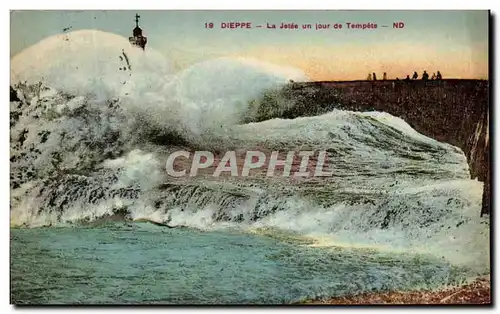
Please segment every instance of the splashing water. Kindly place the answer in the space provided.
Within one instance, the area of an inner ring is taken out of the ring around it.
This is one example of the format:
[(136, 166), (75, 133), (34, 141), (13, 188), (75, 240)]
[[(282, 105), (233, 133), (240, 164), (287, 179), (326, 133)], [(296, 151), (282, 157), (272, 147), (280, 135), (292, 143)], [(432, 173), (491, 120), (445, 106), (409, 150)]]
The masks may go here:
[[(159, 235), (159, 229), (147, 229), (155, 238), (133, 229), (141, 238), (136, 242), (127, 235), (133, 227), (109, 225), (88, 228), (78, 227), (76, 233), (110, 242), (116, 232), (124, 242), (114, 247), (123, 261), (134, 255), (121, 246), (132, 245), (138, 249), (153, 248), (147, 255), (154, 269), (160, 267), (160, 252), (153, 249), (167, 238), (175, 244), (172, 253), (184, 246), (189, 253), (182, 258), (171, 257), (174, 269), (184, 269), (181, 260), (192, 262), (200, 247), (227, 241), (228, 257), (244, 263), (231, 241), (244, 242), (250, 255), (255, 252), (254, 264), (233, 268), (222, 276), (229, 287), (216, 289), (219, 302), (289, 302), (305, 297), (327, 296), (368, 290), (399, 289), (453, 282), (461, 276), (489, 272), (489, 226), (477, 215), (481, 201), (482, 183), (470, 179), (466, 158), (460, 149), (419, 134), (404, 121), (383, 112), (355, 112), (335, 110), (325, 115), (287, 120), (277, 118), (255, 123), (255, 104), (265, 106), (265, 102), (254, 102), (267, 92), (280, 89), (290, 80), (308, 80), (300, 70), (280, 67), (252, 60), (223, 58), (200, 63), (175, 74), (162, 55), (150, 49), (144, 51), (130, 47), (127, 40), (117, 35), (96, 31), (79, 31), (48, 38), (15, 56), (12, 61), (12, 83), (22, 101), (11, 103), (11, 226), (59, 226), (64, 228), (16, 230), (13, 241), (40, 233), (45, 245), (56, 239), (72, 238), (70, 246), (79, 247), (67, 228), (115, 216), (136, 220), (146, 219), (178, 226), (197, 228)], [(267, 150), (326, 150), (333, 177), (292, 182), (284, 178), (227, 178), (218, 181), (201, 177), (186, 181), (168, 177), (164, 170), (165, 156), (179, 148), (193, 150), (198, 148), (251, 150), (257, 147)], [(182, 295), (168, 295), (168, 302), (210, 301), (210, 291), (197, 298), (190, 289), (196, 286), (195, 273), (185, 274)], [(340, 272), (330, 272), (335, 266), (361, 278), (356, 286), (342, 286)], [(219, 260), (207, 257), (217, 253), (206, 251), (206, 264), (197, 269), (198, 274), (214, 273)], [(260, 283), (238, 295), (241, 283), (262, 280), (273, 282), (273, 294)], [(76, 292), (61, 299), (50, 294), (42, 302), (80, 300)], [(274, 277), (271, 271), (280, 265), (288, 265), (281, 281)], [(405, 254), (424, 254), (432, 259), (416, 262)], [(79, 259), (64, 248), (51, 246), (50, 250)], [(131, 292), (123, 302), (147, 301)], [(226, 281), (243, 269), (241, 282)], [(101, 299), (86, 298), (95, 302), (115, 300), (110, 293)], [(105, 248), (95, 243), (87, 243), (94, 253)], [(37, 254), (35, 247), (20, 245), (19, 249)], [(108, 269), (99, 278), (107, 278), (114, 270)], [(137, 256), (134, 265), (149, 262)], [(158, 280), (170, 278), (153, 271)], [(292, 280), (301, 267), (300, 281)], [(121, 283), (127, 282), (126, 275), (120, 273)], [(394, 261), (406, 261), (408, 269)], [(127, 264), (126, 269), (132, 273), (135, 266)], [(22, 266), (28, 261), (15, 257)], [(29, 287), (18, 290), (28, 294)], [(211, 278), (204, 284), (215, 284)]]

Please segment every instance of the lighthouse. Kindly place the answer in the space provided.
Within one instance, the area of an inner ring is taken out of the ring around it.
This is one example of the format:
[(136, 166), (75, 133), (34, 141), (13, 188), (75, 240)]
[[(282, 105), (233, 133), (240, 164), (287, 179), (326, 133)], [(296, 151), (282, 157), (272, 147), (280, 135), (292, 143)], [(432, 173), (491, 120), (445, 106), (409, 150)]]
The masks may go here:
[(133, 45), (140, 47), (144, 50), (147, 42), (147, 37), (142, 36), (142, 30), (139, 26), (138, 24), (140, 16), (137, 13), (135, 16), (135, 20), (136, 26), (133, 30), (133, 36), (129, 38), (129, 42)]

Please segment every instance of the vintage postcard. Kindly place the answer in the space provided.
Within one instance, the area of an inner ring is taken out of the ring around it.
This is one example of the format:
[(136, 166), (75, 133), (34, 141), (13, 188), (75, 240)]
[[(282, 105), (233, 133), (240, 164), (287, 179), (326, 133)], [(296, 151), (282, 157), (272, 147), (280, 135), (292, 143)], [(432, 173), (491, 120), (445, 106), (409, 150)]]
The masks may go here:
[(244, 305), (323, 304), (490, 304), (490, 233), (491, 189), (489, 77), (490, 11), (128, 11), (10, 11), (10, 301), (15, 305), (84, 304)]

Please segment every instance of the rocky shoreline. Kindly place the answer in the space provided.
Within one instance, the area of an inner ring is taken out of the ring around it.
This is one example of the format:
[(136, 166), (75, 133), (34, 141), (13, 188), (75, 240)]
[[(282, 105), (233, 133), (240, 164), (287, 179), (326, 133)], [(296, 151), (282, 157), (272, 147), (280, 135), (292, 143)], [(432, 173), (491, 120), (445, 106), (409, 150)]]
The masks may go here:
[(445, 304), (449, 305), (456, 304), (462, 304), (491, 305), (491, 283), (489, 278), (482, 277), (477, 279), (473, 282), (459, 287), (455, 287), (432, 291), (428, 290), (402, 292), (394, 291), (379, 293), (369, 293), (350, 296), (336, 297), (326, 300), (313, 300), (304, 302), (305, 305), (360, 305), (383, 304), (403, 304), (407, 305), (422, 304)]

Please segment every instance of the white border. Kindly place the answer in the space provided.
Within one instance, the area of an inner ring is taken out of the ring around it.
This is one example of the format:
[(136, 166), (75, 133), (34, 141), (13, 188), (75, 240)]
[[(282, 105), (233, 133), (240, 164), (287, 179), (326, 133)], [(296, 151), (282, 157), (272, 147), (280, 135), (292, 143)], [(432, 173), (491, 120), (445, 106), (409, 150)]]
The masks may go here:
[[(143, 10), (158, 9), (207, 9), (214, 10), (229, 9), (274, 10), (278, 9), (299, 10), (328, 9), (332, 10), (345, 9), (356, 9), (360, 10), (409, 9), (429, 10), (444, 9), (460, 10), (471, 9), (492, 9), (493, 13), (499, 13), (498, 1), (438, 1), (432, 0), (410, 1), (368, 1), (355, 0), (337, 1), (303, 0), (305, 1), (290, 0), (286, 1), (254, 0), (237, 3), (229, 0), (214, 0), (210, 1), (198, 0), (167, 1), (169, 3), (152, 2), (148, 3), (131, 1), (127, 2), (117, 1), (90, 0), (82, 1), (78, 0), (74, 1), (50, 0), (39, 1), (33, 0), (18, 0), (9, 4), (5, 1), (1, 2), (2, 9), (0, 15), (2, 26), (2, 37), (5, 41), (9, 41), (10, 35), (10, 21), (9, 10), (41, 9), (46, 10), (54, 9), (109, 10), (123, 10), (138, 9)], [(3, 217), (2, 221), (5, 225), (0, 231), (2, 235), (2, 254), (0, 271), (2, 287), (1, 313), (14, 312), (14, 308), (8, 305), (10, 301), (9, 260), (9, 195), (10, 187), (8, 158), (10, 158), (9, 147), (9, 107), (6, 103), (2, 106), (3, 130), (0, 134), (0, 148), (3, 162), (0, 167), (0, 188), (2, 205), (0, 210)], [(9, 80), (8, 72), (10, 56), (9, 45), (5, 45), (1, 50), (3, 66), (1, 91), (3, 99), (8, 99), (7, 88)], [(313, 311), (324, 311), (334, 310), (340, 312), (345, 312), (360, 309), (326, 308), (317, 308)], [(498, 221), (500, 214), (496, 209), (494, 226), (498, 226)], [(424, 308), (427, 313), (437, 313), (439, 309)], [(495, 110), (494, 122), (499, 119), (500, 110)], [(496, 286), (494, 300), (498, 301), (499, 290)], [(98, 313), (103, 312), (106, 309), (88, 308)], [(251, 309), (254, 312), (268, 311), (260, 308)], [(138, 312), (145, 312), (145, 308), (134, 308)], [(23, 312), (28, 313), (36, 310), (26, 308)], [(499, 145), (497, 138), (493, 136), (495, 146)], [(498, 82), (494, 82), (494, 89), (498, 91)], [(496, 185), (493, 195), (497, 195), (498, 189)], [(498, 36), (495, 32), (494, 41), (498, 42)], [(167, 311), (178, 311), (172, 308)], [(497, 104), (490, 103), (493, 108)], [(303, 310), (310, 310), (309, 306)], [(185, 309), (189, 311), (194, 311), (194, 309)], [(388, 308), (379, 308), (380, 311)], [(497, 64), (494, 70), (498, 70)], [(405, 309), (410, 311), (416, 309)], [(496, 269), (496, 274), (500, 271)]]
[(122, 10), (132, 9), (137, 10), (140, 3), (140, 10), (158, 10), (165, 9), (188, 10), (200, 9), (219, 10), (223, 9), (242, 10), (336, 10), (344, 9), (371, 10), (396, 10), (400, 9), (437, 10), (446, 9), (450, 10), (481, 9), (491, 9), (494, 1), (453, 1), (452, 7), (448, 1), (421, 0), (416, 3), (409, 1), (372, 1), (368, 0), (330, 1), (313, 0), (299, 1), (295, 0), (281, 1), (257, 0), (238, 2), (227, 0), (214, 0), (210, 1), (202, 0), (168, 1), (168, 3), (163, 3), (153, 2), (149, 3), (131, 1), (127, 2), (117, 1), (103, 1), (95, 0), (81, 1), (81, 0), (66, 2), (54, 0), (43, 1), (27, 0), (23, 0), (14, 2), (10, 9), (41, 9), (45, 10), (54, 9), (73, 9), (88, 10), (92, 9), (101, 10), (105, 9)]

